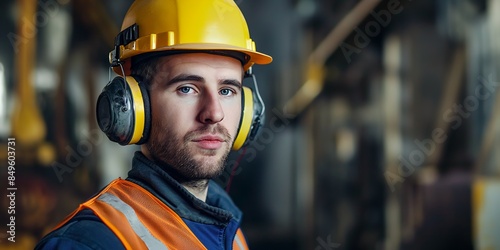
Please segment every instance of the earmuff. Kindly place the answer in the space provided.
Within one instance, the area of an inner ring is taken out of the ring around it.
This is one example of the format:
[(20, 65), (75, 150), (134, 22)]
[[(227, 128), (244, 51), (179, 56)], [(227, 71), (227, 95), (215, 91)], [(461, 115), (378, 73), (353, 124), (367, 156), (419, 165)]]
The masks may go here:
[[(109, 139), (122, 145), (135, 144), (141, 144), (147, 141), (151, 125), (151, 116), (150, 101), (147, 89), (138, 77), (134, 76), (130, 76), (122, 77), (120, 76), (115, 78), (107, 84), (99, 96), (97, 101), (96, 110), (97, 122), (101, 130), (106, 134)], [(265, 107), (258, 90), (258, 86), (254, 75), (249, 70), (245, 75), (244, 79), (252, 79), (255, 90), (255, 94), (250, 87), (243, 86), (242, 91), (242, 112), (240, 120), (239, 128), (232, 147), (233, 150), (238, 150), (256, 137), (260, 128), (264, 122), (264, 115)]]
[(145, 142), (149, 134), (151, 116), (149, 95), (146, 86), (140, 82), (140, 78), (133, 76), (120, 77), (120, 76), (115, 78), (107, 84), (99, 96), (97, 101), (96, 110), (97, 123), (102, 131), (106, 134), (109, 139), (122, 145), (135, 144), (141, 144)]
[(257, 135), (260, 128), (264, 123), (265, 115), (264, 117), (265, 106), (260, 95), (258, 88), (257, 82), (255, 77), (250, 70), (245, 73), (244, 80), (249, 78), (252, 82), (255, 90), (255, 94), (249, 87), (243, 86), (242, 91), (242, 112), (239, 125), (238, 132), (235, 138), (232, 149), (237, 150), (254, 140)]

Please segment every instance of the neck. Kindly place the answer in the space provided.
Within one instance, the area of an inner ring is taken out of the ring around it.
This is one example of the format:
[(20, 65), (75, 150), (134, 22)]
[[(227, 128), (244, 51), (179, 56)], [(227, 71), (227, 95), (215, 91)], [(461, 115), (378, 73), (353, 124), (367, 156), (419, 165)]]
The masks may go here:
[(197, 198), (203, 201), (204, 202), (206, 202), (206, 200), (208, 189), (208, 180), (199, 180), (197, 181), (193, 181), (181, 183), (189, 192)]

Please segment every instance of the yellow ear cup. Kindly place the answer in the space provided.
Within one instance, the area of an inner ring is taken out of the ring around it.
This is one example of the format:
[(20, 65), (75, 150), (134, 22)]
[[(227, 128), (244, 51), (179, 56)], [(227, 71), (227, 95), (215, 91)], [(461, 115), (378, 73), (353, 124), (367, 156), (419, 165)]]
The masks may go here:
[(232, 148), (234, 150), (239, 150), (243, 146), (247, 139), (250, 132), (251, 126), (253, 121), (254, 111), (253, 94), (250, 88), (244, 86), (242, 89), (242, 112), (240, 121), (240, 125)]
[(130, 87), (133, 100), (135, 120), (134, 122), (132, 138), (128, 144), (134, 144), (138, 142), (141, 138), (143, 134), (145, 125), (145, 113), (144, 102), (142, 94), (138, 83), (133, 76), (127, 76), (126, 81)]

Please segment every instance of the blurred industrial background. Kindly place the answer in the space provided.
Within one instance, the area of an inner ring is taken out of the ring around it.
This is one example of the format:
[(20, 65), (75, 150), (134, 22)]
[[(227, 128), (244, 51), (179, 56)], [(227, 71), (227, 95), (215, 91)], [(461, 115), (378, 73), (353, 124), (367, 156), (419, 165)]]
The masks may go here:
[[(230, 194), (245, 214), (243, 227), (251, 249), (500, 249), (500, 110), (500, 0), (237, 0), (259, 50), (274, 57), (272, 65), (254, 67), (263, 98), (267, 105), (265, 127), (260, 138), (245, 149), (231, 154), (225, 172), (217, 181), (224, 187), (231, 184)], [(0, 2), (0, 161), (2, 167), (0, 173), (0, 249), (32, 249), (36, 242), (80, 203), (118, 176), (125, 177), (136, 145), (123, 147), (109, 142), (97, 127), (94, 114), (96, 98), (109, 79), (108, 54), (131, 0), (110, 1), (88, 0), (8, 0)], [(9, 202), (7, 195), (7, 138), (16, 138), (16, 243), (8, 242)], [(231, 183), (228, 177), (234, 167), (235, 176)]]

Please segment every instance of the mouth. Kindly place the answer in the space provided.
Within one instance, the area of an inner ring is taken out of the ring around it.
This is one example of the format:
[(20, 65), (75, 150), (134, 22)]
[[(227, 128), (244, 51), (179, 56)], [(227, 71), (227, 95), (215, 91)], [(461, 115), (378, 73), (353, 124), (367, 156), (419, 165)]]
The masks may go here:
[(215, 135), (205, 135), (194, 138), (192, 141), (193, 142), (199, 147), (203, 149), (214, 150), (216, 150), (222, 147), (223, 143), (227, 141), (222, 138), (222, 137)]

